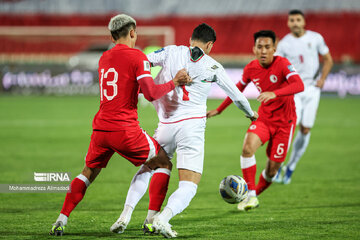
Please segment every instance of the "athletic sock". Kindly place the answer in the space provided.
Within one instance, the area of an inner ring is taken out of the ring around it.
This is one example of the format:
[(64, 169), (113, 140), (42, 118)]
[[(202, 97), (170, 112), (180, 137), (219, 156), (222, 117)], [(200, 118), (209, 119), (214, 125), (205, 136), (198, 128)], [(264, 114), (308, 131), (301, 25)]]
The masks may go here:
[(300, 131), (299, 131), (296, 136), (293, 143), (293, 146), (289, 161), (287, 164), (287, 168), (291, 170), (293, 172), (295, 169), (298, 162), (305, 152), (310, 140), (310, 137), (311, 133), (304, 134)]
[(70, 214), (77, 205), (83, 198), (85, 194), (87, 188), (90, 184), (90, 181), (83, 175), (81, 174), (74, 178), (70, 185), (70, 189), (66, 195), (64, 203), (62, 209), (60, 213), (65, 215), (65, 216), (69, 217)]
[(247, 158), (247, 157), (240, 156), (240, 164), (242, 169), (243, 177), (246, 182), (248, 186), (249, 192), (253, 193), (251, 191), (256, 189), (255, 185), (256, 167), (256, 162), (255, 155), (252, 156)]
[(263, 170), (261, 175), (260, 176), (258, 184), (256, 186), (256, 195), (258, 195), (260, 194), (271, 185), (272, 181), (272, 179), (267, 176), (265, 172), (265, 170)]
[(126, 224), (127, 225), (130, 221), (132, 214), (134, 208), (129, 205), (127, 205), (125, 204), (124, 208), (118, 220), (120, 220)]
[(150, 182), (149, 191), (149, 210), (160, 211), (162, 205), (167, 193), (170, 176), (170, 170), (165, 168), (159, 168), (157, 169), (156, 169)]
[(164, 221), (168, 222), (171, 218), (180, 213), (187, 207), (195, 195), (197, 190), (197, 184), (194, 183), (189, 181), (181, 181), (180, 180), (178, 189), (170, 196), (167, 205), (164, 210), (160, 213), (159, 218), (163, 221)]
[(124, 206), (125, 208), (126, 204), (134, 209), (140, 200), (146, 192), (149, 184), (149, 181), (151, 177), (153, 171), (147, 166), (146, 165), (142, 165), (138, 172), (135, 174), (133, 178), (129, 188)]
[(56, 221), (57, 222), (61, 221), (62, 222), (64, 226), (68, 224), (67, 223), (68, 217), (65, 215), (61, 213), (60, 214)]
[(170, 176), (170, 170), (165, 168), (160, 168), (156, 169), (151, 179), (149, 187), (149, 201), (148, 214), (146, 218), (146, 219), (148, 223), (152, 223), (153, 222), (153, 218), (160, 210), (165, 198), (167, 193)]

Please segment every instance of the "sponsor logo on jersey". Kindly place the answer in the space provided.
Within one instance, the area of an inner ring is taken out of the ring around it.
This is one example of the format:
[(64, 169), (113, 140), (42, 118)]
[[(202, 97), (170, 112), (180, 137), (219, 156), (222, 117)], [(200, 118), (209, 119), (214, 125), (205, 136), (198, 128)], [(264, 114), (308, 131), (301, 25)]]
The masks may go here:
[(159, 53), (165, 50), (163, 49), (165, 48), (162, 48), (157, 50), (153, 53)]
[(149, 62), (144, 60), (144, 71), (150, 71), (150, 63)]
[(294, 66), (293, 65), (289, 65), (287, 66), (290, 72), (296, 72), (296, 70)]
[(270, 76), (270, 80), (272, 83), (276, 83), (278, 80), (277, 76), (273, 74)]
[[(252, 80), (254, 81), (252, 82), (256, 82), (260, 80), (260, 78), (256, 78)], [(243, 85), (245, 85), (244, 83)]]

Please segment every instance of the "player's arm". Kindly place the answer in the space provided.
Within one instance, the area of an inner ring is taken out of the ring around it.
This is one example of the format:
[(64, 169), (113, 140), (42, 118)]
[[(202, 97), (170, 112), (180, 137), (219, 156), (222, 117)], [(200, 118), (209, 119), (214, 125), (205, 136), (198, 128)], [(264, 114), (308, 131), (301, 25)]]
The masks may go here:
[[(228, 76), (223, 68), (219, 69), (216, 75), (216, 82), (219, 86), (219, 87), (223, 89), (228, 96), (218, 108), (211, 113), (211, 111), (206, 115), (209, 117), (214, 116), (221, 113), (228, 106), (233, 102), (237, 107), (245, 113), (247, 117), (251, 118), (252, 120), (256, 120), (257, 116), (257, 113), (252, 110), (250, 105), (248, 101), (245, 97), (245, 96), (239, 91), (244, 89), (246, 85), (241, 80), (236, 86), (233, 82)], [(213, 114), (216, 113), (215, 115)]]
[(326, 79), (331, 70), (333, 63), (332, 57), (323, 37), (319, 34), (317, 36), (317, 49), (320, 55), (322, 55), (323, 59), (323, 66), (320, 77), (316, 84), (317, 87), (322, 88), (324, 85)]
[(155, 84), (150, 74), (144, 74), (138, 77), (137, 78), (141, 91), (146, 99), (150, 102), (160, 98), (175, 88), (175, 86), (183, 85), (188, 83), (192, 81), (191, 80), (187, 73), (185, 69), (182, 69), (178, 71), (176, 75), (173, 80), (163, 84)]
[(281, 88), (274, 90), (276, 91), (270, 92), (264, 92), (259, 95), (257, 99), (258, 101), (266, 103), (267, 102), (272, 99), (279, 97), (291, 95), (301, 92), (304, 90), (304, 85), (302, 80), (299, 75), (292, 66), (288, 60), (287, 59), (285, 63), (283, 66), (283, 75), (286, 77), (288, 84)]
[(153, 67), (155, 66), (159, 66), (163, 67), (165, 64), (168, 54), (171, 49), (172, 48), (176, 46), (167, 46), (151, 53), (147, 54), (147, 57)]
[(317, 80), (316, 86), (320, 88), (323, 88), (325, 81), (333, 66), (333, 62), (332, 57), (329, 51), (328, 53), (322, 56), (323, 58), (323, 67), (321, 72), (321, 76), (318, 81)]

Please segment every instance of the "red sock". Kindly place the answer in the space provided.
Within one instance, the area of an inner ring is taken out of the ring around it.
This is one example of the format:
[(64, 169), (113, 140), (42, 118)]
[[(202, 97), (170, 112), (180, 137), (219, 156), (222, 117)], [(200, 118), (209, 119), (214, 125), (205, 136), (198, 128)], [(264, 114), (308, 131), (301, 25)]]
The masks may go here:
[(272, 182), (268, 182), (265, 178), (264, 179), (263, 172), (260, 176), (258, 184), (256, 186), (256, 195), (259, 195), (260, 194), (271, 185)]
[(80, 201), (82, 200), (87, 188), (87, 187), (84, 181), (78, 178), (75, 178), (71, 183), (69, 192), (66, 195), (64, 203), (62, 208), (61, 213), (69, 217), (70, 214)]
[(163, 169), (157, 169), (153, 175), (150, 182), (149, 189), (149, 210), (160, 211), (162, 205), (167, 193), (170, 175), (170, 170), (162, 168)]
[(256, 164), (255, 164), (250, 167), (242, 169), (243, 177), (247, 184), (249, 190), (254, 190), (256, 189), (255, 184), (256, 168)]

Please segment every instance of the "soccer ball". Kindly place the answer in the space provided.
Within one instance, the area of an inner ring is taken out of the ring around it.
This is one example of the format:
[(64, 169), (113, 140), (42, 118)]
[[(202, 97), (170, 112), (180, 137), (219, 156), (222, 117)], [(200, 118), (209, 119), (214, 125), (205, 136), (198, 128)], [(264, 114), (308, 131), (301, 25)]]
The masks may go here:
[(236, 175), (229, 175), (222, 180), (219, 188), (220, 194), (224, 200), (228, 203), (233, 204), (238, 203), (242, 201), (247, 197), (248, 193), (248, 189), (246, 181), (241, 177)]

